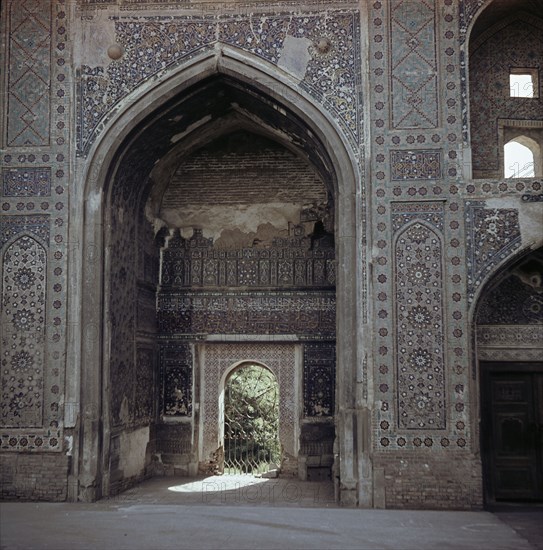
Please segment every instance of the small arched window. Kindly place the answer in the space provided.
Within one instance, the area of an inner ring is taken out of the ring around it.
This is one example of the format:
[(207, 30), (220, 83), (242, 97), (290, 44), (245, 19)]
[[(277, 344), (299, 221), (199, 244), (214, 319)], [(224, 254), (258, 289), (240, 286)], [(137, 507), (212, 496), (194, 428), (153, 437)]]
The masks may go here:
[[(535, 149), (538, 145), (535, 141), (522, 135), (507, 142), (504, 147), (504, 176), (507, 178), (526, 178), (535, 176), (535, 158), (537, 157)], [(527, 143), (528, 139), (532, 146), (531, 148)]]

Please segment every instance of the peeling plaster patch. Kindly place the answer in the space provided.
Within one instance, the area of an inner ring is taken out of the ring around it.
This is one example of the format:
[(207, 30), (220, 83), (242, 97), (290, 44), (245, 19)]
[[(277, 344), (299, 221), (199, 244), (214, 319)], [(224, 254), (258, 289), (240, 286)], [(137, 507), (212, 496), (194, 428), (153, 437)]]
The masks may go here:
[[(267, 122), (252, 111), (246, 109), (240, 106), (238, 103), (232, 102), (231, 105), (233, 110), (240, 114), (247, 119), (255, 123), (259, 126), (264, 127), (268, 126)], [(291, 136), (277, 128), (277, 133), (282, 135), (286, 141), (293, 141)], [(286, 110), (282, 109), (278, 105), (274, 103), (272, 107), (283, 115), (287, 116)]]
[(189, 205), (181, 208), (162, 211), (160, 216), (169, 226), (180, 228), (182, 237), (189, 239), (193, 233), (193, 228), (202, 228), (204, 237), (216, 240), (220, 238), (223, 231), (236, 230), (248, 234), (257, 232), (259, 227), (264, 224), (269, 224), (278, 229), (283, 231), (290, 223), (299, 224), (301, 207), (295, 204), (270, 203), (264, 205), (260, 204), (246, 205), (203, 205), (193, 206)]
[(543, 244), (543, 203), (523, 203), (521, 202), (519, 206), (519, 222), (521, 230), (521, 236), (523, 244), (528, 244), (533, 243), (538, 246)]
[(68, 456), (72, 456), (73, 454), (73, 436), (69, 435), (70, 436), (65, 436), (65, 441), (66, 455)]
[(83, 19), (81, 22), (82, 30), (79, 42), (76, 42), (74, 54), (74, 65), (106, 66), (115, 61), (108, 56), (108, 48), (117, 43), (115, 28), (115, 22), (109, 18), (107, 12), (97, 14), (91, 21)]
[(129, 433), (123, 433), (120, 435), (119, 464), (119, 469), (123, 471), (123, 476), (127, 478), (141, 474), (145, 467), (145, 462), (147, 445), (149, 441), (149, 427), (147, 426)]
[(521, 197), (512, 197), (506, 201), (502, 198), (490, 199), (486, 201), (486, 206), (489, 208), (501, 209), (499, 208), (514, 208), (518, 211), (520, 231), (523, 247), (529, 245), (540, 246), (543, 242), (543, 203), (533, 203), (522, 201)]
[(312, 45), (311, 39), (303, 38), (298, 38), (288, 35), (287, 35), (284, 40), (282, 52), (278, 64), (280, 68), (302, 80), (305, 76), (308, 64), (311, 59), (311, 55), (309, 49)]
[(204, 124), (208, 122), (212, 119), (212, 115), (208, 115), (196, 122), (188, 126), (185, 131), (175, 135), (170, 139), (171, 143), (176, 143), (190, 133)]
[(279, 230), (270, 223), (267, 223), (259, 226), (256, 232), (244, 233), (237, 228), (233, 229), (227, 229), (222, 231), (221, 235), (214, 243), (215, 248), (228, 249), (233, 249), (241, 247), (267, 247), (272, 245), (274, 239), (278, 237), (288, 238), (288, 229)]
[[(97, 190), (92, 192), (89, 192), (86, 200), (88, 204), (93, 211), (98, 211), (101, 205), (102, 201), (102, 194), (101, 190)], [(96, 181), (91, 178), (95, 177), (92, 173), (90, 181), (96, 186)]]

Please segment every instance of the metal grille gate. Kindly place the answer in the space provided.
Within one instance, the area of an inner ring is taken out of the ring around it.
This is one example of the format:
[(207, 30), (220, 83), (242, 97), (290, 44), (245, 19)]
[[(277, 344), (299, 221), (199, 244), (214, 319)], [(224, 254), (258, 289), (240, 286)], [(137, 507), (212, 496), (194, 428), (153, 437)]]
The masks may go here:
[(246, 364), (233, 372), (227, 381), (225, 389), (224, 474), (258, 474), (277, 467), (280, 462), (280, 444), (278, 436), (279, 398), (278, 385), (274, 376), (268, 369), (258, 365)]

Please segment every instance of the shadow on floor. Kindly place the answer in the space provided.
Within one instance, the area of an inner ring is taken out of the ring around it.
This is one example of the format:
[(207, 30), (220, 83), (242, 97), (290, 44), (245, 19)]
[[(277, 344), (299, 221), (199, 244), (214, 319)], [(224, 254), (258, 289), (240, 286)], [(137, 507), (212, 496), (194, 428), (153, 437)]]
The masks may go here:
[(248, 506), (312, 507), (337, 507), (334, 496), (334, 487), (332, 481), (302, 481), (290, 478), (267, 479), (254, 477), (250, 475), (224, 475), (195, 478), (175, 477), (152, 478), (118, 495), (107, 498), (103, 502), (154, 504), (171, 504)]
[(519, 535), (525, 539), (537, 550), (543, 550), (543, 503), (499, 503), (486, 506), (486, 510), (490, 512), (503, 522), (516, 531)]
[[(284, 509), (327, 508), (341, 510), (334, 499), (334, 487), (332, 481), (302, 481), (290, 478), (267, 479), (254, 477), (250, 475), (224, 475), (194, 478), (178, 477), (160, 477), (150, 479), (118, 495), (104, 499), (99, 503), (109, 506), (172, 505), (214, 507), (221, 507), (226, 510), (232, 507), (247, 507)], [(534, 549), (543, 550), (543, 504), (528, 504), (501, 503), (486, 507), (486, 511), (515, 532)], [(414, 512), (421, 514), (462, 514), (462, 512)], [(389, 510), (390, 514), (406, 514), (410, 512)]]
[(542, 507), (509, 507), (491, 511), (369, 510), (338, 507), (334, 501), (332, 482), (302, 482), (290, 479), (261, 479), (248, 476), (214, 476), (203, 478), (153, 478), (119, 495), (93, 503), (2, 503), (0, 518), (0, 549), (5, 550), (93, 550), (100, 548), (123, 550), (278, 550), (525, 550), (542, 549)]

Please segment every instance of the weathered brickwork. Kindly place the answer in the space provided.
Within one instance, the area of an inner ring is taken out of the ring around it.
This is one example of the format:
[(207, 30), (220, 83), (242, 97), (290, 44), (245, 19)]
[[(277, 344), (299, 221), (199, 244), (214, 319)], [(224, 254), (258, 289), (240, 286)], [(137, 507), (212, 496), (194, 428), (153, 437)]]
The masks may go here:
[[(462, 454), (441, 452), (435, 453), (426, 452), (425, 457), (399, 453), (392, 457), (376, 457), (376, 468), (384, 479), (384, 504), (386, 508), (417, 509), (449, 509), (453, 510), (480, 509), (482, 504), (482, 480), (480, 470), (480, 464), (473, 458), (469, 459)], [(453, 471), (451, 464), (455, 465)]]
[(71, 458), (65, 454), (57, 453), (48, 453), (32, 454), (28, 453), (12, 454), (1, 453), (0, 458), (0, 470), (1, 482), (0, 499), (9, 500), (66, 501), (68, 491), (68, 476)]
[(162, 208), (167, 209), (182, 206), (188, 202), (190, 205), (213, 204), (217, 202), (224, 204), (249, 204), (253, 203), (286, 202), (326, 203), (327, 198), (324, 187), (319, 176), (309, 169), (306, 162), (284, 148), (272, 142), (251, 134), (246, 136), (238, 134), (230, 135), (226, 143), (218, 143), (203, 149), (186, 159), (175, 173), (163, 198)]

